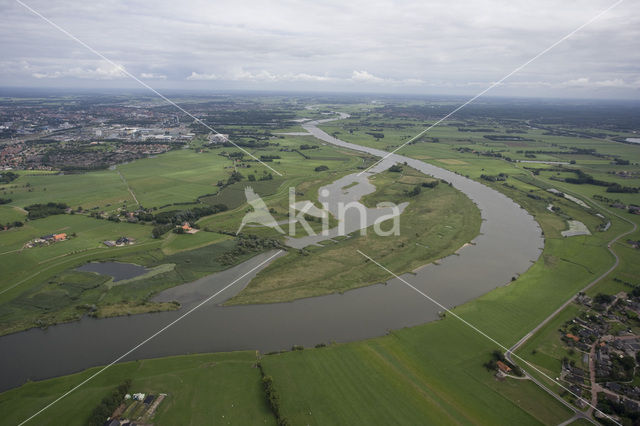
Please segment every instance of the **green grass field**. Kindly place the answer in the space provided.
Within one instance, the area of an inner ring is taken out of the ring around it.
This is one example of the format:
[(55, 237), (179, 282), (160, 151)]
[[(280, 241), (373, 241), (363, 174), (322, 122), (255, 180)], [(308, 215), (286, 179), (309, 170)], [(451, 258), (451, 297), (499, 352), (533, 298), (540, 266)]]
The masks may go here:
[(52, 202), (63, 202), (74, 208), (81, 206), (86, 209), (90, 209), (94, 207), (106, 208), (110, 205), (120, 205), (125, 202), (134, 203), (132, 198), (116, 171), (110, 170), (103, 170), (79, 174), (64, 174), (42, 173), (35, 174), (27, 171), (18, 172), (21, 176), (10, 184), (0, 185), (0, 194), (13, 200), (10, 205), (24, 207), (30, 204)]
[[(250, 424), (276, 425), (275, 419), (263, 394), (260, 371), (255, 365), (257, 360), (255, 352), (235, 352), (231, 353), (194, 355), (131, 362), (113, 366), (54, 406), (44, 414), (35, 418), (31, 424), (48, 425), (85, 425), (93, 409), (100, 403), (101, 399), (126, 379), (132, 379), (131, 391), (157, 395), (164, 392), (168, 395), (159, 407), (152, 420), (155, 425)], [(80, 373), (36, 383), (31, 383), (0, 395), (0, 425), (15, 425), (29, 417), (41, 408), (85, 378), (96, 372), (97, 368)]]

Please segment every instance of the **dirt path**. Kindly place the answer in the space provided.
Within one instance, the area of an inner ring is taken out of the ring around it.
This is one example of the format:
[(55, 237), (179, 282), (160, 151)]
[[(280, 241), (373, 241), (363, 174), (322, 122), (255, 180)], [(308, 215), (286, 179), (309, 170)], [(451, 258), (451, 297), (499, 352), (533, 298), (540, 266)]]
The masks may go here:
[(119, 170), (116, 169), (116, 170), (120, 177), (123, 182), (127, 188), (127, 189), (130, 193), (132, 197), (138, 206), (140, 205), (135, 194), (129, 185), (126, 179)]

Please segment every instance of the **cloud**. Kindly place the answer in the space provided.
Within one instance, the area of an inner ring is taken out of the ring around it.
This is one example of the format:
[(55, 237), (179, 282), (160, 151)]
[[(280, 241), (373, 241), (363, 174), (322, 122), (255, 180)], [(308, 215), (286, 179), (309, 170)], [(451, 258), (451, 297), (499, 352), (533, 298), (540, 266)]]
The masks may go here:
[(640, 89), (640, 79), (636, 80), (627, 80), (620, 78), (598, 80), (594, 80), (588, 77), (580, 77), (574, 79), (563, 81), (525, 81), (507, 82), (502, 85), (514, 87), (544, 88), (567, 89), (599, 89), (604, 88), (627, 89)]
[(31, 74), (34, 78), (39, 79), (75, 78), (81, 79), (104, 80), (120, 79), (127, 77), (123, 70), (123, 67), (118, 67), (108, 64), (105, 66), (100, 66), (96, 68), (88, 68), (76, 67), (65, 70), (58, 70), (50, 72), (32, 72)]
[(187, 80), (196, 81), (201, 80), (199, 81), (206, 80), (218, 80), (219, 78), (218, 76), (214, 74), (198, 73), (194, 71), (185, 79)]
[(213, 73), (198, 73), (194, 71), (185, 80), (218, 80), (235, 81), (258, 82), (322, 82), (337, 81), (338, 79), (324, 75), (316, 75), (304, 73), (287, 73), (279, 74), (271, 72), (267, 70), (249, 71), (242, 68), (237, 68), (222, 75)]
[(353, 83), (372, 84), (385, 83), (395, 85), (419, 85), (424, 83), (424, 80), (412, 78), (404, 79), (383, 78), (375, 76), (367, 71), (363, 70), (354, 70), (349, 77), (330, 76), (326, 74), (322, 75), (303, 73), (296, 73), (290, 72), (278, 73), (263, 69), (259, 70), (250, 71), (243, 68), (237, 68), (222, 74), (210, 73), (198, 73), (193, 71), (185, 80), (214, 80), (227, 81), (250, 82), (292, 82), (315, 83)]
[(395, 86), (403, 85), (408, 86), (416, 86), (425, 84), (424, 80), (416, 78), (403, 78), (399, 79), (395, 78), (384, 78), (376, 76), (364, 70), (360, 71), (355, 70), (352, 72), (351, 79), (352, 81), (362, 83), (385, 84)]
[[(399, 2), (368, 0), (325, 0), (302, 5), (294, 0), (270, 3), (253, 0), (225, 3), (190, 0), (187, 5), (166, 0), (157, 0), (151, 10), (143, 0), (112, 0), (108, 2), (79, 4), (70, 0), (32, 0), (30, 6), (109, 58), (126, 66), (131, 73), (146, 79), (155, 79), (164, 87), (246, 87), (272, 89), (303, 88), (404, 91), (410, 93), (434, 91), (468, 93), (498, 80), (610, 5), (606, 0), (581, 0), (579, 9), (573, 2), (510, 0), (479, 0), (460, 2), (441, 0)], [(640, 78), (640, 2), (624, 2), (518, 72), (495, 91), (511, 90), (513, 94), (525, 93), (536, 84), (550, 93), (573, 93), (577, 87), (595, 93), (617, 93)], [(0, 5), (5, 22), (0, 28), (3, 49), (2, 62), (13, 64), (28, 61), (33, 70), (0, 65), (0, 77), (5, 85), (28, 85), (35, 82), (55, 78), (87, 84), (94, 79), (102, 86), (112, 79), (114, 88), (122, 76), (100, 63), (94, 54), (27, 11), (16, 2), (7, 2)]]
[(167, 78), (167, 76), (162, 74), (150, 73), (141, 73), (140, 76), (140, 78), (145, 79), (155, 79), (166, 80)]
[(375, 83), (381, 83), (385, 81), (385, 79), (375, 76), (368, 72), (363, 70), (361, 71), (354, 70), (351, 79), (356, 82)]

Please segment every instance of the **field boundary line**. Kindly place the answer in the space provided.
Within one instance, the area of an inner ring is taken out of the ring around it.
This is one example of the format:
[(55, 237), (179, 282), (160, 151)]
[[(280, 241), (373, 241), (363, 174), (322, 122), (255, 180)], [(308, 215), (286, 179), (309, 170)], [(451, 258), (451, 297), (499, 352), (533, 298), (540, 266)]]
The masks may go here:
[(124, 183), (133, 199), (139, 207), (140, 205), (140, 204), (135, 194), (132, 189), (128, 183), (128, 182), (124, 176), (121, 172), (121, 171), (116, 168), (116, 170), (122, 181)]
[(277, 252), (225, 286), (220, 290), (208, 297), (186, 312), (157, 331), (105, 366), (101, 368), (95, 373), (90, 376), (29, 417), (20, 423), (19, 426), (22, 426), (69, 395), (70, 394), (102, 373), (106, 370), (120, 361), (183, 319), (235, 284), (239, 281), (279, 255), (285, 251), (279, 249)]
[(225, 141), (230, 143), (255, 160), (279, 176), (283, 176), (283, 174), (274, 169), (245, 149), (241, 147), (219, 132), (186, 110), (128, 71), (123, 66), (116, 63), (95, 49), (37, 11), (25, 3), (21, 0), (15, 0), (18, 4), (43, 20), (53, 27), (81, 45), (94, 54), (110, 64), (123, 73), (167, 102), (181, 111), (212, 132), (223, 137)]
[(418, 139), (430, 130), (482, 96), (497, 86), (502, 84), (506, 80), (533, 62), (553, 49), (557, 46), (600, 18), (602, 16), (614, 8), (621, 4), (624, 0), (617, 0), (615, 3), (602, 10), (593, 17), (567, 34), (557, 41), (541, 51), (533, 57), (514, 69), (497, 81), (494, 82), (489, 86), (447, 114), (425, 129), (396, 148), (362, 171), (357, 175), (359, 176), (366, 172), (392, 155), (410, 143)]

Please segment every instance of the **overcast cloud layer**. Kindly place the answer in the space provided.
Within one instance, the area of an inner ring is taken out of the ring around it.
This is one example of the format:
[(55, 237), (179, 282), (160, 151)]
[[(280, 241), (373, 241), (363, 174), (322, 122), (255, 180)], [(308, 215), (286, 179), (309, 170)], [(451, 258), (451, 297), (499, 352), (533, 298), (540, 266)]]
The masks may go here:
[[(150, 2), (107, 0), (99, 2), (24, 0), (29, 5), (155, 88), (228, 90), (233, 89), (357, 91), (438, 94), (476, 94), (615, 2), (598, 0), (476, 1), (280, 1), (276, 2), (254, 1), (164, 1)], [(640, 2), (628, 0), (496, 88), (494, 95), (640, 98)], [(0, 76), (3, 86), (83, 87), (137, 87), (134, 82), (113, 66), (99, 58), (12, 0), (0, 2), (0, 54)]]

